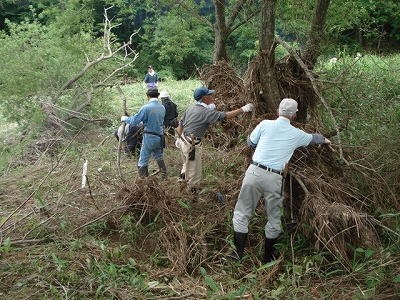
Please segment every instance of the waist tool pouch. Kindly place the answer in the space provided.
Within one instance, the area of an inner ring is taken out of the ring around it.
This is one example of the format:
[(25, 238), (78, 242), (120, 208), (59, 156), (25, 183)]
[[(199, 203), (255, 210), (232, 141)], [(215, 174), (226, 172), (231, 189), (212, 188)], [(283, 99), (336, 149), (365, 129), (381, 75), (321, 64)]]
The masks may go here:
[(195, 147), (196, 146), (192, 145), (189, 152), (188, 156), (188, 160), (193, 161), (195, 160)]

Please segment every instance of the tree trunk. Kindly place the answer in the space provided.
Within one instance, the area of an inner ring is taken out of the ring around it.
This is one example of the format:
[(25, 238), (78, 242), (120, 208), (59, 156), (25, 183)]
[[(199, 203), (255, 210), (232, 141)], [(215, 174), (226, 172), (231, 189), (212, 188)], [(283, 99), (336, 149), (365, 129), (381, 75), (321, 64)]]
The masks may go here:
[(216, 18), (213, 28), (215, 36), (213, 62), (215, 63), (221, 60), (228, 61), (227, 50), (226, 46), (229, 33), (228, 29), (226, 25), (225, 12), (225, 1), (213, 1), (215, 6)]
[(226, 50), (226, 46), (228, 39), (228, 28), (226, 27), (225, 16), (225, 1), (214, 1), (216, 17), (215, 22), (213, 28), (215, 36), (214, 43), (214, 53), (213, 62), (215, 63), (221, 60), (228, 61), (228, 54)]
[[(213, 29), (215, 35), (214, 50), (213, 62), (216, 63), (219, 61), (228, 61), (227, 43), (229, 35), (235, 30), (259, 13), (259, 9), (252, 1), (246, 0), (223, 1), (219, 0), (211, 0), (214, 6), (215, 12), (215, 23), (212, 23), (210, 20), (199, 14), (199, 10), (194, 9), (192, 6), (188, 5), (189, 1), (178, 0), (174, 0), (174, 2), (183, 8), (203, 23)], [(227, 15), (226, 7), (229, 6), (229, 15)], [(200, 9), (202, 6), (200, 3)]]
[(272, 112), (277, 108), (281, 97), (279, 91), (275, 70), (275, 26), (275, 10), (276, 0), (263, 0), (261, 15), (261, 26), (259, 34), (259, 47), (260, 55), (259, 64), (259, 78), (260, 82), (259, 101), (262, 106), (262, 110)]
[(308, 41), (306, 49), (303, 56), (303, 60), (310, 70), (312, 70), (320, 54), (321, 46), (324, 36), (324, 27), (328, 10), (330, 4), (330, 0), (317, 0), (317, 3), (312, 24)]

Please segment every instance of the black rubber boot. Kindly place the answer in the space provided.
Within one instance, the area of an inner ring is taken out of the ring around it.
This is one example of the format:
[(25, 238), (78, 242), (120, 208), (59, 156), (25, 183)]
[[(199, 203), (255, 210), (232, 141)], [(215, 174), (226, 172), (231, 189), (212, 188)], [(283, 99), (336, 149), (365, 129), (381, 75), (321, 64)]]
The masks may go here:
[(159, 160), (157, 160), (157, 163), (159, 168), (162, 172), (162, 178), (163, 180), (167, 179), (167, 171), (165, 163), (163, 159)]
[(263, 264), (265, 264), (272, 261), (273, 257), (273, 253), (275, 249), (274, 245), (275, 245), (278, 239), (278, 238), (271, 239), (267, 238), (265, 238), (265, 244), (264, 255)]
[(229, 254), (228, 257), (229, 258), (233, 260), (238, 261), (241, 259), (242, 259), (245, 246), (247, 239), (247, 233), (235, 232), (234, 233), (234, 243), (236, 250)]
[(143, 178), (141, 179), (148, 177), (149, 173), (148, 175), (148, 166), (143, 166), (139, 167), (138, 165), (138, 172), (139, 178)]

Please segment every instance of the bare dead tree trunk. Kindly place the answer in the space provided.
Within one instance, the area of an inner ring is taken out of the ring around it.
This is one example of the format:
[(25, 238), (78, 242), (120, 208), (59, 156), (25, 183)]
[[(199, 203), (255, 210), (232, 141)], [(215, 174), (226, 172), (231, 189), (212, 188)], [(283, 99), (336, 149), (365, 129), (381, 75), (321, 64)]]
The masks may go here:
[(281, 98), (275, 71), (275, 49), (276, 45), (275, 38), (275, 8), (276, 0), (263, 0), (261, 11), (261, 23), (259, 33), (259, 53), (252, 61), (248, 72), (247, 89), (250, 94), (250, 98), (252, 102), (256, 103), (256, 112), (260, 114), (270, 113), (274, 113)]

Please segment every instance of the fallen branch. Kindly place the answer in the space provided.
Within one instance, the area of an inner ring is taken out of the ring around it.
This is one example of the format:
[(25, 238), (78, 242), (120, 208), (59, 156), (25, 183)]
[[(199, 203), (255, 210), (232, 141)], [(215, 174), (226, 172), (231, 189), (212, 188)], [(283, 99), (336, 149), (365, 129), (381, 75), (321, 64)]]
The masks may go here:
[[(124, 122), (122, 122), (122, 128), (121, 135), (119, 138), (118, 148), (117, 161), (117, 167), (119, 176), (124, 184), (125, 184), (125, 181), (122, 174), (120, 166), (120, 159), (121, 155), (122, 141), (125, 134), (125, 129), (126, 123)], [(125, 115), (126, 115), (126, 98), (120, 86), (116, 86), (116, 90), (117, 89), (122, 100), (122, 116)]]
[(44, 242), (52, 241), (54, 240), (49, 238), (46, 238), (42, 239), (38, 239), (22, 240), (18, 240), (12, 241), (10, 242), (10, 246), (24, 246), (28, 245), (41, 243)]
[(78, 231), (87, 226), (94, 223), (111, 214), (125, 207), (118, 207), (120, 208), (113, 209), (102, 215), (93, 220), (90, 221), (69, 232), (67, 235), (70, 235), (77, 231)]

